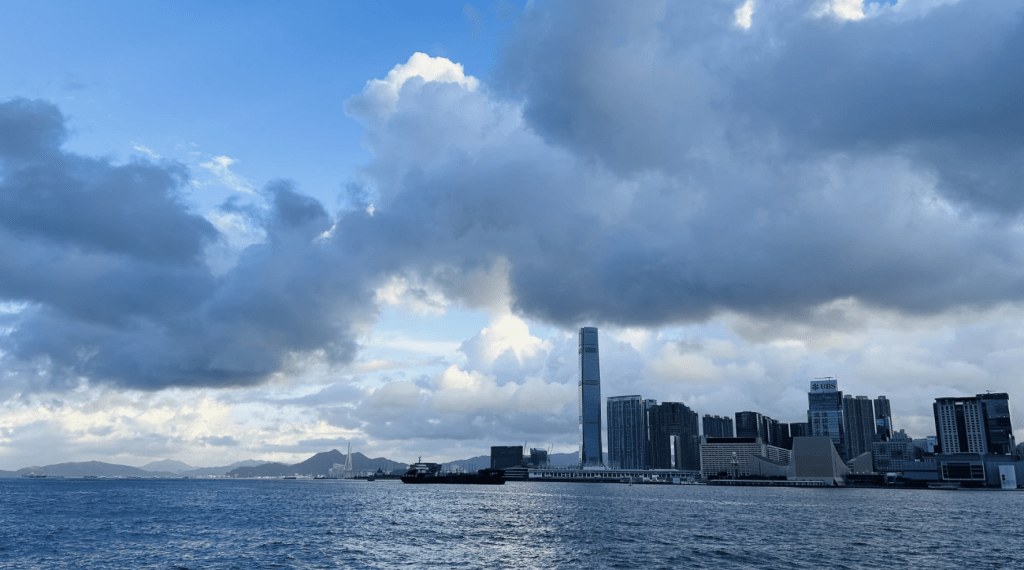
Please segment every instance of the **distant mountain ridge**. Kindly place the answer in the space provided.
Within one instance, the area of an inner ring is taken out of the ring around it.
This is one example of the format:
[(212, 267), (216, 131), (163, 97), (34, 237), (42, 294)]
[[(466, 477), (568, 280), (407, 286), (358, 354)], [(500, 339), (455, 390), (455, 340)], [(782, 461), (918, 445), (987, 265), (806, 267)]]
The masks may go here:
[(41, 466), (26, 467), (15, 471), (6, 471), (0, 470), (0, 478), (8, 477), (19, 477), (33, 473), (69, 477), (142, 477), (146, 478), (159, 477), (198, 477), (223, 476), (228, 472), (235, 468), (264, 464), (264, 461), (246, 460), (226, 466), (203, 468), (190, 467), (187, 471), (177, 471), (153, 469), (153, 466), (163, 464), (163, 461), (150, 463), (141, 468), (127, 466), (96, 461), (84, 462), (73, 462)]
[(147, 471), (160, 471), (178, 473), (194, 469), (196, 468), (192, 466), (180, 461), (169, 459), (162, 460), (149, 463), (140, 468)]
[[(319, 453), (301, 463), (290, 465), (279, 463), (270, 463), (249, 467), (242, 467), (229, 471), (225, 476), (241, 478), (270, 477), (277, 477), (297, 475), (302, 476), (327, 476), (330, 469), (336, 464), (345, 465), (346, 456), (335, 449), (330, 451)], [(368, 458), (360, 452), (353, 452), (352, 457), (353, 471), (375, 471), (382, 468), (386, 473), (398, 469), (405, 469), (408, 465), (383, 458)]]
[(31, 473), (68, 477), (177, 477), (177, 474), (163, 471), (147, 471), (139, 468), (96, 461), (74, 462), (42, 466), (27, 467), (13, 472), (8, 471), (0, 472), (0, 476), (7, 477), (20, 477)]
[[(23, 468), (15, 471), (0, 470), (0, 478), (20, 477), (32, 473), (69, 477), (224, 477), (250, 478), (261, 477), (279, 477), (295, 475), (312, 476), (326, 476), (333, 464), (345, 464), (345, 455), (336, 450), (319, 453), (302, 462), (290, 465), (282, 463), (251, 460), (240, 461), (227, 466), (196, 468), (180, 461), (167, 459), (153, 462), (139, 468), (96, 461), (84, 462), (73, 462)], [(354, 452), (352, 456), (353, 470), (359, 472), (370, 472), (382, 469), (386, 472), (400, 471), (408, 468), (407, 464), (381, 457), (369, 458), (359, 452)], [(473, 471), (489, 467), (490, 459), (487, 454), (470, 458), (446, 462), (444, 466), (465, 471)], [(550, 465), (572, 465), (578, 463), (578, 455), (574, 453), (556, 453), (549, 456)]]

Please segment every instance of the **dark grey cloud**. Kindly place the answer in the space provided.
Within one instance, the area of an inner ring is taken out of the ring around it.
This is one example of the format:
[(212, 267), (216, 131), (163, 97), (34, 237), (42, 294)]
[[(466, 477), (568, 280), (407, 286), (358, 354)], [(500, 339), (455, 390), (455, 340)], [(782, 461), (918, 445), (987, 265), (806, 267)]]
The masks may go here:
[(1024, 205), (1019, 186), (1024, 143), (1020, 136), (1024, 126), (1024, 21), (1019, 1), (998, 0), (984, 3), (960, 2), (945, 4), (911, 19), (897, 11), (884, 11), (879, 16), (843, 25), (806, 18), (793, 18), (782, 33), (776, 52), (753, 61), (742, 61), (730, 83), (726, 107), (754, 127), (753, 135), (784, 136), (794, 152), (889, 152), (906, 156), (935, 171), (946, 195), (965, 204), (1016, 215)]
[[(409, 274), (474, 307), (471, 276), (507, 259), (513, 307), (519, 314), (570, 328), (585, 323), (660, 325), (699, 322), (725, 311), (800, 321), (831, 300), (852, 298), (869, 307), (926, 314), (1024, 299), (1024, 250), (1015, 228), (1020, 216), (1024, 77), (1022, 12), (1018, 2), (952, 3), (911, 15), (890, 6), (857, 22), (813, 17), (807, 2), (758, 3), (749, 31), (734, 25), (735, 2), (584, 2), (534, 3), (523, 13), (490, 86), (412, 78), (391, 89), (381, 81), (349, 101), (344, 108), (363, 123), (373, 159), (347, 189), (348, 210), (333, 214), (284, 180), (263, 189), (266, 208), (236, 201), (223, 206), (265, 233), (266, 241), (246, 248), (228, 273), (213, 276), (203, 260), (206, 248), (221, 237), (207, 221), (190, 210), (182, 193), (188, 174), (175, 163), (140, 161), (119, 165), (62, 151), (67, 132), (60, 112), (48, 103), (14, 100), (0, 105), (0, 298), (27, 304), (0, 343), (10, 369), (40, 370), (51, 387), (73, 384), (82, 378), (144, 388), (253, 384), (287, 368), (292, 357), (308, 353), (347, 363), (357, 352), (354, 325), (375, 318), (374, 289), (394, 274)], [(456, 438), (472, 425), (472, 415), (456, 415), (417, 428), (438, 438)], [(513, 382), (517, 362), (495, 362), (500, 384)], [(333, 410), (347, 427), (370, 411)], [(376, 436), (405, 433), (406, 427), (375, 424)], [(481, 419), (498, 431), (507, 427), (499, 414)]]
[(47, 156), (55, 152), (67, 135), (63, 117), (55, 106), (46, 102), (21, 99), (14, 99), (4, 103), (0, 109), (0, 161), (7, 163)]
[[(496, 254), (509, 258), (515, 307), (523, 314), (567, 326), (585, 322), (654, 325), (703, 320), (723, 310), (800, 319), (821, 304), (844, 298), (910, 313), (934, 313), (961, 306), (981, 307), (1022, 298), (1024, 254), (1012, 228), (1018, 215), (1021, 117), (1021, 9), (1013, 2), (948, 4), (911, 17), (890, 7), (867, 20), (843, 22), (809, 16), (810, 3), (795, 2), (759, 8), (750, 31), (734, 25), (735, 3), (564, 3), (531, 6), (497, 73), (498, 93), (468, 94), (453, 84), (403, 85), (397, 109), (384, 121), (364, 120), (377, 161), (366, 170), (376, 179), (380, 199), (374, 224), (402, 227), (388, 238), (414, 252), (420, 266), (432, 261), (466, 271)], [(529, 131), (511, 133), (498, 145), (487, 137), (489, 127), (519, 112), (500, 108), (518, 101)], [(440, 141), (419, 161), (409, 149), (429, 145), (426, 131)], [(452, 142), (450, 124), (471, 134)]]
[(206, 386), (240, 385), (260, 382), (283, 367), (290, 356), (315, 351), (333, 361), (349, 362), (356, 349), (351, 319), (364, 318), (374, 310), (361, 273), (344, 269), (345, 258), (319, 238), (332, 224), (320, 203), (296, 193), (289, 182), (277, 181), (265, 188), (268, 210), (225, 205), (225, 210), (246, 216), (269, 237), (266, 242), (249, 247), (231, 272), (214, 277), (204, 260), (205, 249), (221, 237), (211, 223), (191, 210), (183, 193), (188, 180), (185, 166), (171, 162), (133, 161), (123, 166), (66, 152), (60, 146), (67, 132), (60, 112), (50, 103), (17, 99), (0, 104), (0, 299), (23, 304), (23, 309), (2, 317), (10, 332), (0, 336), (0, 352), (9, 371), (17, 371), (23, 382), (9, 384), (8, 392), (73, 386), (83, 379), (145, 389), (157, 389), (173, 385)]

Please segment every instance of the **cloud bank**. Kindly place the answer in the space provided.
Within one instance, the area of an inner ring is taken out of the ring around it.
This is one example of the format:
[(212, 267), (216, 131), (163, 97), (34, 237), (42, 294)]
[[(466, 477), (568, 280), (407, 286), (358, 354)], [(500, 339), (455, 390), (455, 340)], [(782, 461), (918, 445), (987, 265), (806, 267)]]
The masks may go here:
[[(8, 392), (71, 388), (83, 380), (149, 390), (178, 386), (257, 385), (311, 357), (343, 365), (356, 357), (360, 330), (374, 321), (389, 283), (418, 284), (401, 294), (489, 310), (496, 295), (510, 314), (568, 329), (584, 323), (653, 327), (698, 323), (726, 314), (749, 319), (815, 324), (825, 310), (833, 327), (853, 326), (846, 305), (924, 316), (1019, 303), (1024, 295), (1024, 253), (1020, 220), (1024, 155), (1024, 21), (1019, 1), (985, 2), (871, 4), (794, 2), (566, 2), (533, 4), (523, 15), (491, 80), (482, 83), (449, 60), (416, 54), (348, 100), (345, 111), (362, 124), (373, 157), (349, 187), (347, 208), (334, 213), (284, 180), (268, 184), (254, 201), (230, 200), (219, 213), (238, 217), (265, 240), (243, 249), (230, 269), (212, 272), (206, 255), (226, 238), (186, 200), (187, 170), (174, 162), (139, 160), (122, 165), (62, 151), (66, 121), (51, 103), (15, 99), (0, 105), (0, 298), (21, 308), (5, 314), (0, 344)], [(515, 391), (474, 370), (447, 371), (439, 388), (474, 387), (484, 395)], [(409, 386), (393, 386), (395, 402), (415, 397)], [(498, 267), (501, 284), (476, 287)], [(538, 380), (516, 384), (523, 395), (538, 387)], [(684, 353), (672, 353), (669, 361), (692, 362)]]

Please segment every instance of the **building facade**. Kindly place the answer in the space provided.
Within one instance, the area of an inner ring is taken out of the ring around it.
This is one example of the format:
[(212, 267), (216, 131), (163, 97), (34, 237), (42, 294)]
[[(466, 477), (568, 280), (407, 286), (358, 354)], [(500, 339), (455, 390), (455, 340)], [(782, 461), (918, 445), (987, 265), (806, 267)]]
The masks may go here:
[(702, 477), (707, 478), (729, 477), (734, 478), (756, 474), (757, 470), (751, 458), (755, 456), (762, 457), (771, 461), (785, 464), (790, 462), (790, 451), (763, 443), (754, 438), (737, 438), (705, 438), (705, 442), (700, 447), (700, 468)]
[(541, 448), (530, 448), (530, 457), (529, 464), (536, 468), (547, 467), (549, 464), (548, 450)]
[(603, 465), (599, 353), (598, 346), (598, 331), (596, 327), (584, 327), (579, 330), (579, 369), (580, 373), (578, 386), (579, 420), (579, 459), (581, 465)]
[(848, 444), (848, 454), (850, 459), (872, 451), (872, 444), (875, 438), (875, 414), (872, 400), (864, 396), (856, 396), (846, 395), (843, 399), (843, 411)]
[(980, 394), (974, 397), (936, 398), (933, 408), (939, 451), (943, 454), (955, 454), (960, 453), (1005, 455), (1013, 453), (1014, 443), (1010, 413), (1008, 395), (1004, 393), (996, 394)]
[(779, 421), (766, 416), (762, 416), (763, 430), (763, 442), (769, 445), (780, 447), (781, 437), (781, 425)]
[(806, 422), (795, 422), (789, 424), (790, 438), (803, 437), (809, 437), (811, 432), (810, 431), (810, 424)]
[(1014, 455), (1015, 441), (1011, 420), (1008, 393), (987, 393), (976, 396), (981, 400), (985, 421), (985, 426), (987, 453), (995, 455)]
[(707, 437), (714, 437), (719, 438), (728, 437), (730, 438), (735, 436), (734, 429), (733, 418), (718, 416), (713, 416), (705, 414), (702, 419), (703, 435)]
[(684, 404), (672, 402), (665, 402), (648, 406), (648, 468), (653, 469), (700, 470), (699, 452), (700, 440), (697, 414)]
[(872, 456), (873, 468), (876, 473), (902, 472), (907, 464), (913, 462), (917, 455), (912, 440), (902, 431), (897, 433), (887, 441), (877, 441), (872, 443)]
[(490, 456), (490, 469), (507, 469), (511, 467), (519, 467), (524, 463), (523, 446), (492, 446)]
[(648, 464), (647, 449), (647, 407), (658, 403), (653, 400), (645, 400), (639, 395), (608, 397), (606, 403), (607, 409), (608, 467), (614, 469), (646, 469)]
[(890, 401), (884, 396), (880, 396), (873, 401), (875, 420), (875, 432), (877, 441), (888, 441), (892, 438), (894, 431), (891, 416), (891, 410)]
[(844, 395), (837, 388), (837, 382), (833, 377), (811, 380), (808, 396), (808, 421), (811, 437), (829, 437), (832, 441), (836, 450), (844, 460), (849, 459), (842, 400)]
[(761, 413), (750, 411), (735, 412), (735, 429), (737, 438), (749, 438), (760, 439), (762, 443), (766, 441), (765, 426)]

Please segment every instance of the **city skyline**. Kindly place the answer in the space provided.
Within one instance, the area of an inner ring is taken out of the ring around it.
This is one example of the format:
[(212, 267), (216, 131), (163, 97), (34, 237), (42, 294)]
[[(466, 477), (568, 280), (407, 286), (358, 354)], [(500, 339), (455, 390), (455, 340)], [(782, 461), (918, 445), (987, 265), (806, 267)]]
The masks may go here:
[(91, 459), (135, 466), (169, 458), (204, 467), (257, 458), (289, 463), (344, 445), (401, 461), (429, 454), (440, 461), (476, 456), (493, 445), (533, 445), (564, 453), (579, 450), (579, 327), (601, 329), (601, 394), (641, 394), (712, 416), (752, 410), (783, 423), (806, 422), (807, 383), (822, 375), (838, 378), (845, 394), (888, 397), (891, 427), (919, 438), (934, 434), (933, 400), (993, 392), (1022, 402), (1024, 361), (1024, 204), (1019, 191), (1023, 128), (1024, 18), (1016, 1), (755, 2), (410, 2), (195, 5), (45, 0), (7, 5), (0, 30), (0, 261), (0, 469)]

